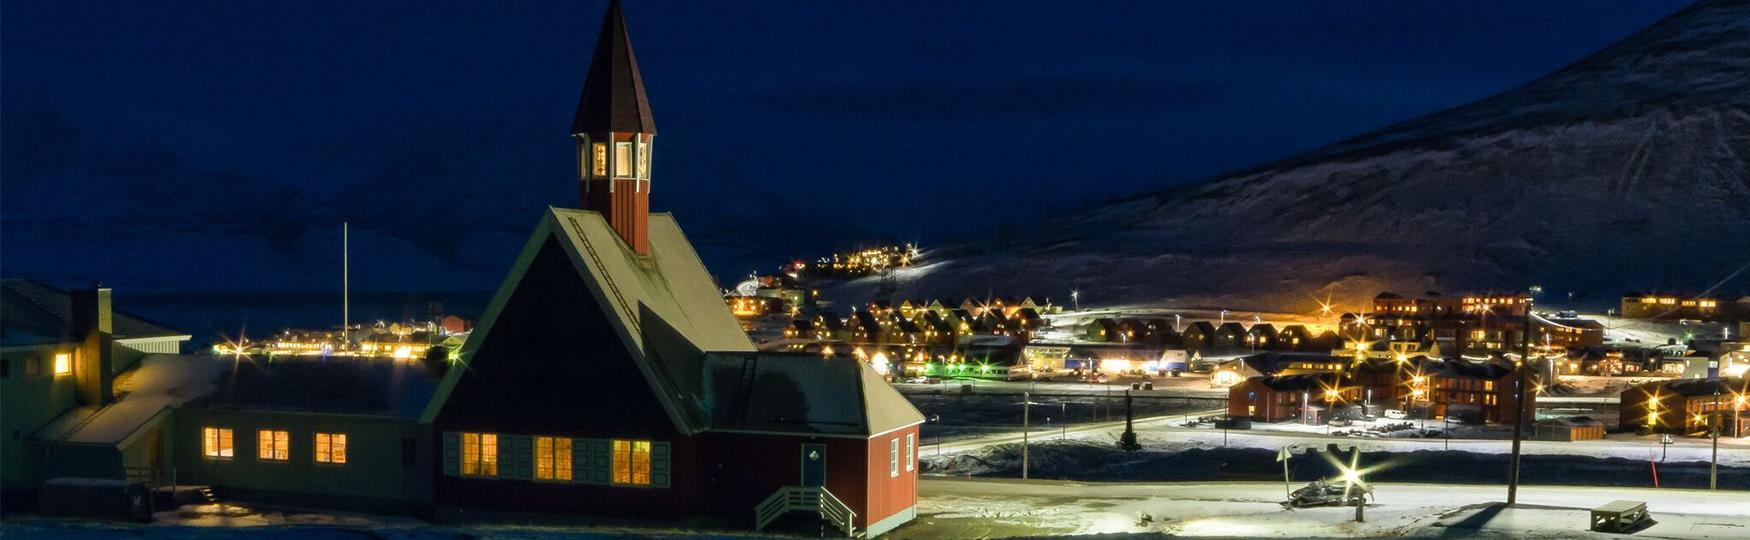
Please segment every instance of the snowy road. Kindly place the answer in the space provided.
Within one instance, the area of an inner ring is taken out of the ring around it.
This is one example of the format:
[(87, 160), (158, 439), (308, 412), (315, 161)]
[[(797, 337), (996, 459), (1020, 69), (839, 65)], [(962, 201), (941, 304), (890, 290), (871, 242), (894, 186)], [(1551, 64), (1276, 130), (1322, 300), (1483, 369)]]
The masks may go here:
[[(1284, 496), (1284, 485), (1271, 482), (1182, 483), (1092, 483), (1047, 481), (928, 479), (923, 482), (918, 520), (891, 533), (894, 538), (958, 538), (1090, 534), (1159, 533), (1192, 536), (1266, 537), (1445, 536), (1576, 538), (1605, 537), (1586, 531), (1589, 509), (1618, 499), (1645, 501), (1657, 524), (1633, 536), (1649, 538), (1744, 538), (1750, 535), (1750, 495), (1743, 492), (1539, 486), (1521, 487), (1518, 507), (1497, 511), (1486, 506), (1505, 498), (1505, 487), (1414, 484), (1376, 484), (1377, 500), (1366, 507), (1366, 523), (1353, 523), (1354, 508), (1283, 509), (1277, 504)], [(1153, 518), (1147, 523), (1138, 523), (1143, 512)]]
[[(1343, 447), (1358, 446), (1364, 451), (1405, 452), (1448, 449), (1488, 453), (1509, 453), (1510, 441), (1497, 439), (1380, 438), (1362, 438), (1324, 435), (1319, 427), (1310, 432), (1259, 429), (1223, 431), (1209, 428), (1181, 428), (1185, 414), (1136, 419), (1135, 428), (1145, 448), (1168, 450), (1220, 446), (1271, 449), (1292, 445), (1298, 448), (1319, 447), (1333, 443)], [(1681, 438), (1665, 449), (1652, 437), (1614, 437), (1604, 440), (1566, 442), (1548, 441), (1522, 441), (1525, 454), (1572, 455), (1650, 460), (1707, 462), (1711, 458), (1712, 448), (1708, 440)], [(1030, 441), (1043, 441), (1064, 438), (1072, 440), (1115, 440), (1123, 430), (1123, 421), (1079, 425), (1065, 430), (1036, 428), (1030, 432)], [(948, 442), (923, 448), (925, 455), (943, 455), (977, 451), (993, 445), (1020, 443), (1022, 438), (1020, 431), (1016, 431)], [(1720, 465), (1740, 467), (1750, 466), (1750, 438), (1721, 438), (1718, 452)], [(1201, 413), (1192, 413), (1189, 417), (1222, 413), (1218, 409)]]

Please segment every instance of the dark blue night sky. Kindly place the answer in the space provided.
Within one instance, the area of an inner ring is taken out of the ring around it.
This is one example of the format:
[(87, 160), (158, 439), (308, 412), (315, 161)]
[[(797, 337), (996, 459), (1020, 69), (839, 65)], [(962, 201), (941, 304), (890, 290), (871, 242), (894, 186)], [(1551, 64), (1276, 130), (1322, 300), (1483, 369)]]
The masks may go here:
[[(630, 2), (625, 8), (659, 128), (654, 207), (708, 216), (728, 193), (772, 203), (775, 212), (807, 213), (831, 231), (767, 231), (772, 243), (796, 233), (814, 242), (856, 243), (871, 235), (941, 240), (1114, 196), (1150, 191), (1267, 161), (1511, 88), (1619, 39), (1682, 7), (1683, 2)], [(173, 193), (223, 193), (229, 178), (250, 181), (246, 196), (279, 190), (308, 201), (358, 194), (360, 178), (403, 170), (392, 192), (419, 206), (424, 162), (466, 163), (468, 174), (432, 173), (430, 190), (444, 193), (480, 183), (513, 202), (499, 204), (521, 235), (542, 204), (575, 205), (568, 127), (605, 2), (34, 2), (8, 1), (3, 16), (6, 225), (27, 236), (45, 215), (100, 217), (112, 211), (106, 198), (45, 196), (97, 175), (121, 180), (146, 177)], [(399, 228), (421, 220), (339, 204), (309, 220), (348, 220)], [(201, 276), (153, 282), (157, 289), (201, 288)], [(198, 174), (141, 175), (166, 162)], [(175, 204), (177, 196), (152, 195), (167, 200), (166, 215), (205, 211)], [(708, 260), (727, 237), (699, 235)], [(429, 240), (431, 250), (453, 258), (457, 247)], [(53, 257), (53, 253), (22, 253), (14, 242), (5, 257)], [(267, 235), (281, 249), (301, 237)], [(707, 260), (715, 269), (755, 262)], [(88, 155), (101, 164), (77, 175)]]

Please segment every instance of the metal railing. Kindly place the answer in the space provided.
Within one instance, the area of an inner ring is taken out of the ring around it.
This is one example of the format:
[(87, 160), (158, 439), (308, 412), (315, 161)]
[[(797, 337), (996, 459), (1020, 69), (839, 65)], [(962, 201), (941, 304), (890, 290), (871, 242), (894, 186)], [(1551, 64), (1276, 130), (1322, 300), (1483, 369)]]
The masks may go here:
[(793, 511), (807, 511), (817, 514), (820, 518), (832, 523), (848, 537), (855, 537), (855, 512), (839, 499), (823, 487), (787, 486), (779, 489), (756, 507), (756, 530), (762, 530), (778, 517)]

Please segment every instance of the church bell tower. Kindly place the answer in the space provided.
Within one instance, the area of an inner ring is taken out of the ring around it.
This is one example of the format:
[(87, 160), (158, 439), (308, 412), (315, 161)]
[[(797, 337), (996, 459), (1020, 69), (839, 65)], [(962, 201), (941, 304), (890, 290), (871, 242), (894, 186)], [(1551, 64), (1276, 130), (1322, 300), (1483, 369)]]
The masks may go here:
[(648, 227), (650, 175), (655, 129), (641, 77), (618, 0), (612, 0), (605, 16), (571, 130), (577, 145), (577, 161), (583, 209), (599, 212), (632, 250), (641, 255), (649, 254)]

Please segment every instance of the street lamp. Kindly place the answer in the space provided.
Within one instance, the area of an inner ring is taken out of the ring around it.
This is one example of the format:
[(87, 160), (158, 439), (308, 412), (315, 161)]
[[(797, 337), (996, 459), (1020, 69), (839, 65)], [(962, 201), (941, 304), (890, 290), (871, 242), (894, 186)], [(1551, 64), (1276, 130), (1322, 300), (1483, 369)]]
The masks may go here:
[(940, 418), (939, 414), (932, 414), (929, 420), (932, 423), (936, 424), (935, 433), (936, 442), (935, 443), (936, 454), (939, 458), (941, 447), (941, 439), (942, 439)]

